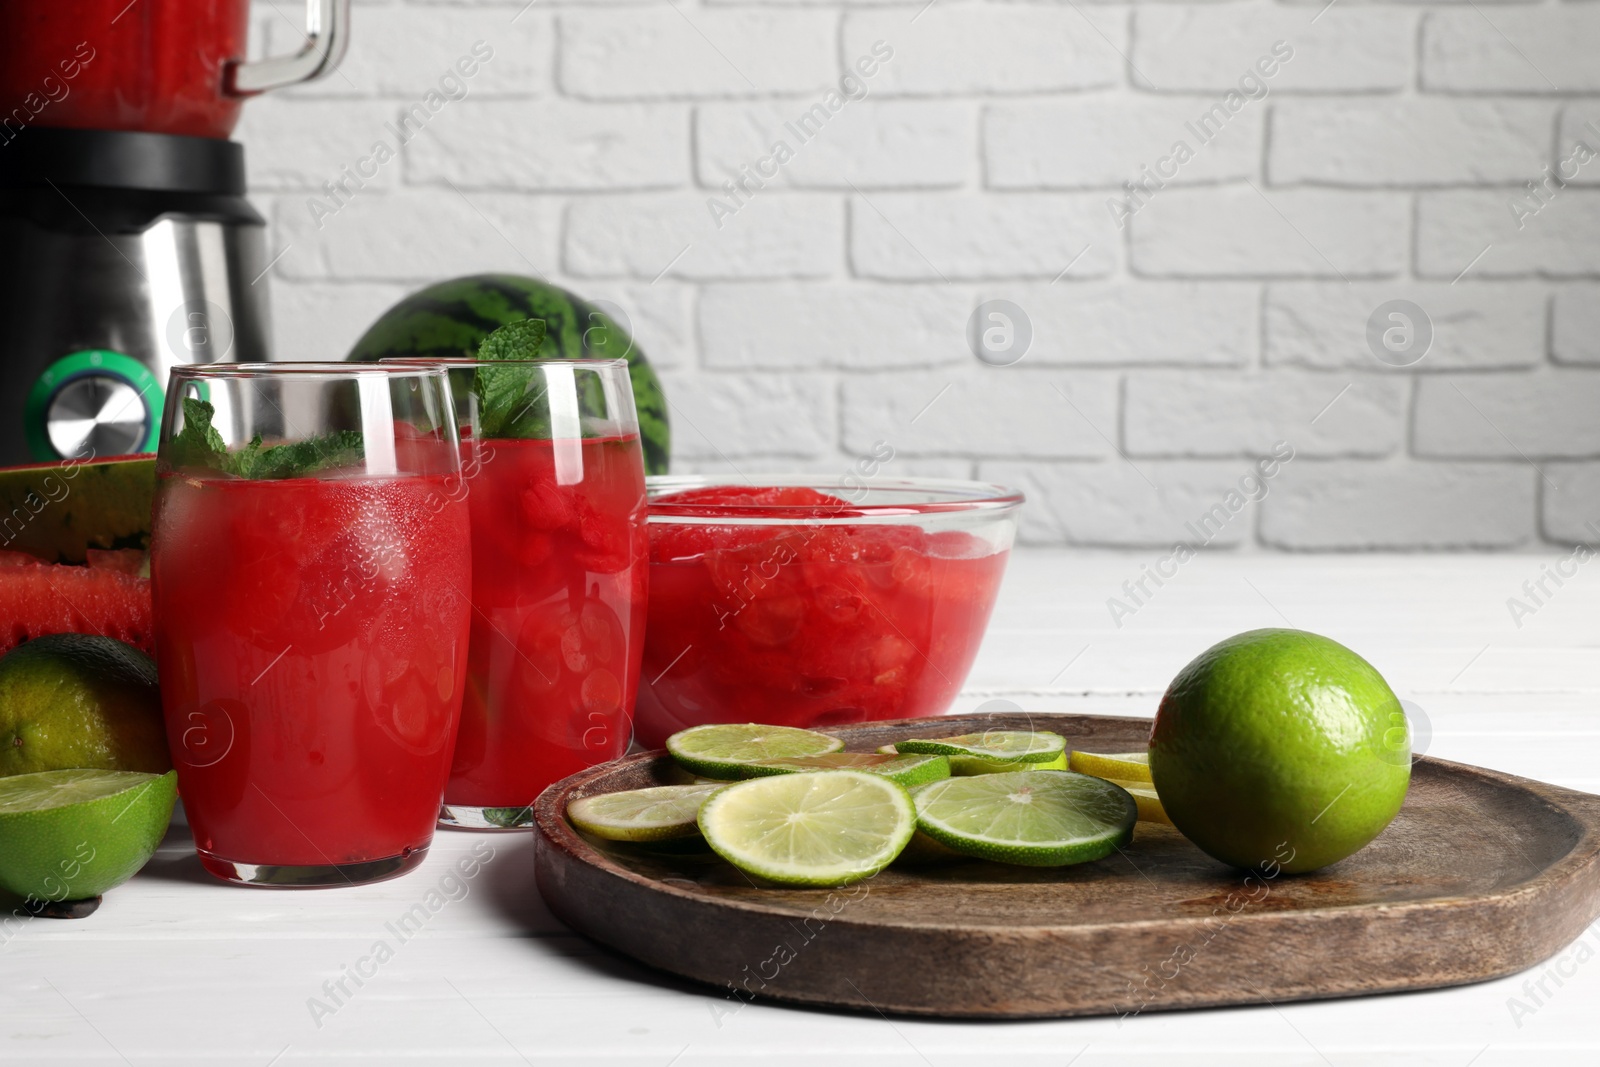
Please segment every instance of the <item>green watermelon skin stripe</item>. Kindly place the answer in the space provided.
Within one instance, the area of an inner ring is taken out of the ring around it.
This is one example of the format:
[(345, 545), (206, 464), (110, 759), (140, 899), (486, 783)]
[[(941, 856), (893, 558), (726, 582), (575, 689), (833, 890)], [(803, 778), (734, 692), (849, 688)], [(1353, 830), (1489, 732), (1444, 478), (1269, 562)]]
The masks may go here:
[(473, 358), (484, 336), (506, 323), (532, 318), (545, 320), (547, 333), (539, 354), (543, 359), (626, 358), (637, 410), (646, 471), (651, 474), (667, 473), (670, 453), (670, 430), (666, 400), (655, 372), (638, 346), (603, 312), (570, 292), (537, 280), (516, 275), (484, 274), (445, 281), (411, 294), (379, 318), (353, 347), (349, 359), (366, 361), (403, 356), (427, 358)]

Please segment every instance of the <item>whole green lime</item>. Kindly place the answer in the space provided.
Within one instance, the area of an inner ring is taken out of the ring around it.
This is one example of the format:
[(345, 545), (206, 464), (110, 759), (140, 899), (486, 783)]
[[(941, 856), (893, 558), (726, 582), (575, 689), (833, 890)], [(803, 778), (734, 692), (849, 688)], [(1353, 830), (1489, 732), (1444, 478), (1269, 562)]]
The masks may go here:
[(80, 634), (54, 634), (30, 640), (0, 657), (0, 777), (59, 769), (82, 768), (163, 773), (171, 769), (154, 662), (141, 651), (112, 638)]
[(1260, 629), (1239, 634), (1209, 648), (1179, 672), (1161, 701), (1151, 735), (1148, 759), (1156, 793), (1175, 826), (1198, 847), (1219, 860), (1241, 868), (1296, 873), (1318, 869), (1353, 854), (1377, 836), (1394, 818), (1406, 795), (1410, 774), (1410, 736), (1402, 706), (1382, 676), (1365, 659), (1331, 639), (1295, 629)]
[(176, 797), (176, 773), (160, 775), (106, 770), (58, 770), (0, 778), (0, 887), (30, 901), (53, 902), (94, 898), (130, 879), (154, 854), (168, 828)]

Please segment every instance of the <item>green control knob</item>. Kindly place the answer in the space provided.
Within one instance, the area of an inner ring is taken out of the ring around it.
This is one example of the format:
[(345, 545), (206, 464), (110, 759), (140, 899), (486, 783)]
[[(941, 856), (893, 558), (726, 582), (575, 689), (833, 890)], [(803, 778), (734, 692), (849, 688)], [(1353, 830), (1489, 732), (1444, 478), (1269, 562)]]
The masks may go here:
[(155, 450), (164, 405), (162, 388), (147, 366), (125, 355), (105, 350), (84, 350), (59, 358), (39, 377), (28, 394), (24, 411), (26, 439), (33, 457), (39, 461), (110, 456)]

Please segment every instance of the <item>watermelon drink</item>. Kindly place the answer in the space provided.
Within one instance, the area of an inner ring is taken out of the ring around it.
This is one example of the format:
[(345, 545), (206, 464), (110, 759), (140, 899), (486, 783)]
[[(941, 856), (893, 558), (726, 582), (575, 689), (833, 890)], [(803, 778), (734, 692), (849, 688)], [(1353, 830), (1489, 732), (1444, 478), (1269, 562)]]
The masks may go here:
[(638, 435), (584, 439), (580, 447), (582, 480), (563, 486), (557, 476), (555, 442), (536, 440), (484, 441), (481, 461), (468, 480), (474, 569), (471, 639), (461, 728), (442, 818), (449, 825), (510, 827), (528, 821), (527, 807), (545, 786), (577, 771), (623, 754), (630, 737), (642, 645), (646, 582), (643, 469)]
[[(278, 886), (347, 885), (389, 877), (414, 867), (426, 855), (449, 768), (465, 677), (471, 582), (469, 516), (463, 493), (454, 415), (443, 373), (311, 364), (212, 366), (174, 369), (159, 458), (151, 559), (158, 667), (169, 741), (188, 818), (203, 866), (226, 881)], [(321, 413), (338, 429), (284, 441), (281, 411)], [(197, 381), (207, 384), (210, 403), (194, 395)]]
[(636, 732), (641, 743), (655, 747), (679, 729), (708, 722), (759, 722), (808, 728), (940, 714), (952, 703), (977, 653), (1008, 558), (1021, 495), (997, 486), (928, 480), (842, 479), (835, 483), (795, 477), (755, 487), (719, 485), (695, 478), (651, 479), (650, 534), (650, 599)]
[[(625, 362), (604, 361), (442, 360), (456, 387), (472, 534), (472, 623), (461, 727), (440, 819), (441, 825), (473, 829), (512, 829), (531, 824), (530, 804), (545, 787), (570, 774), (623, 754), (631, 737), (644, 629), (648, 572), (643, 459)], [(519, 403), (494, 403), (507, 391), (524, 400), (527, 410), (513, 414)]]

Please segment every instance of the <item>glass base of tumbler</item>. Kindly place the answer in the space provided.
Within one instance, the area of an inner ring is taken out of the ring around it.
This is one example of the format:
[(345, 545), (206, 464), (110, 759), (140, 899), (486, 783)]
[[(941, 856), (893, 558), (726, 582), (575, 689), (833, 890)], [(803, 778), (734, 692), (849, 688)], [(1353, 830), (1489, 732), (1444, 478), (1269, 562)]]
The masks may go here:
[(497, 807), (485, 807), (446, 803), (441, 808), (438, 824), (441, 828), (480, 831), (512, 831), (529, 829), (534, 825), (533, 805)]
[(403, 874), (419, 866), (428, 855), (428, 846), (424, 845), (393, 857), (343, 864), (310, 866), (250, 864), (224, 858), (197, 848), (202, 866), (212, 875), (232, 883), (265, 888), (333, 888), (363, 885), (387, 880)]

